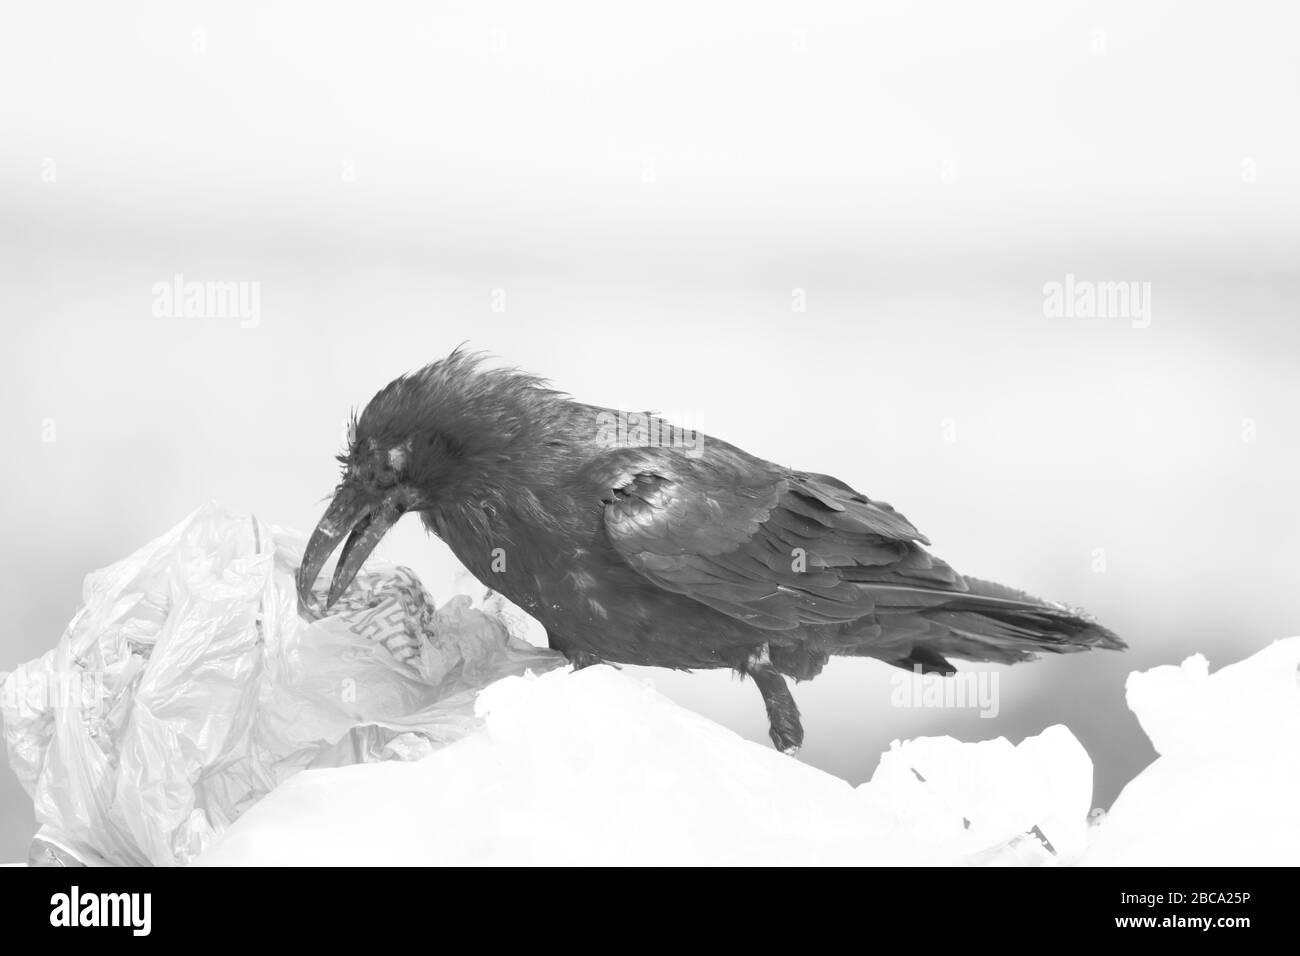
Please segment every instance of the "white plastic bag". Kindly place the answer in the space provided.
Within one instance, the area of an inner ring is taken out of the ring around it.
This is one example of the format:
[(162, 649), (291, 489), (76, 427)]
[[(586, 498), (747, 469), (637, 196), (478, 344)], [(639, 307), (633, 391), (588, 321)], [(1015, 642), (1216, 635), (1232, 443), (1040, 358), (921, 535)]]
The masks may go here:
[(409, 570), (371, 562), (330, 615), (310, 623), (299, 618), (294, 578), (304, 544), (299, 535), (210, 504), (123, 561), (86, 577), (82, 606), (55, 648), (11, 673), (0, 689), (0, 708), (11, 765), (34, 801), (43, 836), (87, 862), (170, 865), (187, 863), (269, 790), (304, 768), (422, 756), (473, 729), (475, 693), (498, 678), (559, 667), (564, 658), (513, 637), (498, 618), (473, 609), (465, 596), (437, 608)]

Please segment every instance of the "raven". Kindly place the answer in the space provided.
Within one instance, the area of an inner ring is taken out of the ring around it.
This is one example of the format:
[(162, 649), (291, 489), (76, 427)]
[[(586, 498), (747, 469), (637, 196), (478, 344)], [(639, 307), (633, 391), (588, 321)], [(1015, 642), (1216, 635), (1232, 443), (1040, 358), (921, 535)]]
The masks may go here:
[(816, 677), (832, 656), (871, 657), (919, 673), (954, 674), (949, 658), (1004, 663), (1097, 647), (1124, 649), (1122, 640), (1078, 610), (960, 574), (922, 547), (930, 543), (902, 514), (831, 476), (779, 466), (715, 438), (644, 425), (658, 420), (574, 402), (538, 378), (510, 369), (487, 369), (480, 355), (458, 351), (387, 385), (352, 420), (341, 480), (305, 551), (296, 582), (303, 606), (319, 605), (314, 583), (331, 554), (346, 537), (323, 606), (336, 602), (387, 530), (406, 512), (415, 511), (476, 578), (524, 609), (545, 626), (550, 644), (577, 666), (608, 662), (686, 669), (730, 668), (753, 679), (766, 705), (772, 741), (782, 752), (795, 753), (804, 739), (799, 712), (785, 680)]

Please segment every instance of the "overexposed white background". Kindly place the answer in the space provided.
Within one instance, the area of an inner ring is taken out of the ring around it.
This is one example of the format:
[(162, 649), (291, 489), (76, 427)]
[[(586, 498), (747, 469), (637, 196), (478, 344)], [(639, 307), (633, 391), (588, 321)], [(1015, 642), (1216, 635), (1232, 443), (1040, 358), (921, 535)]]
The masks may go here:
[[(334, 483), (344, 417), (391, 378), (469, 341), (589, 402), (659, 410), (777, 461), (834, 474), (905, 512), (958, 569), (1087, 607), (1130, 642), (1131, 652), (1049, 660), (1003, 672), (1000, 717), (889, 707), (891, 668), (865, 661), (836, 661), (818, 681), (795, 688), (809, 735), (802, 759), (858, 783), (893, 737), (1026, 735), (1065, 721), (1097, 759), (1097, 803), (1104, 806), (1153, 754), (1123, 703), (1124, 674), (1202, 650), (1218, 665), (1298, 631), (1296, 474), (1300, 461), (1300, 59), (1295, 5), (1206, 3), (487, 3), (263, 4), (241, 3), (4, 3), (0, 8), (0, 432), (5, 466), (0, 475), (0, 671), (45, 651), (77, 608), (82, 575), (128, 554), (209, 498), (308, 530)], [(262, 313), (256, 329), (230, 319), (155, 318), (151, 287), (179, 273), (192, 280), (258, 282)], [(1152, 283), (1151, 320), (1046, 318), (1042, 287), (1065, 277)], [(652, 674), (669, 695), (764, 743), (767, 725), (757, 691), (723, 674)], [(449, 596), (453, 570), (444, 548), (408, 517), (380, 553), (415, 567), (439, 597)], [(0, 859), (21, 859), (34, 828), (29, 802), (11, 773), (0, 770)]]

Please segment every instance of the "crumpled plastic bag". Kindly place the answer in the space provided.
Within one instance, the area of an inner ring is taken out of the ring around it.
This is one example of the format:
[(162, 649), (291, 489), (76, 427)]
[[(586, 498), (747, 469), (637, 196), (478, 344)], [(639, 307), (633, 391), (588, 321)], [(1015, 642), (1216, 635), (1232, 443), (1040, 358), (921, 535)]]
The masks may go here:
[(209, 504), (125, 560), (86, 576), (82, 606), (53, 650), (11, 672), (0, 688), (0, 709), (11, 766), (34, 801), (40, 840), (88, 863), (185, 865), (269, 791), (302, 769), (423, 756), (475, 729), (474, 699), (479, 689), (503, 677), (562, 666), (562, 656), (513, 637), (500, 618), (475, 609), (463, 595), (438, 608), (411, 571), (371, 561), (327, 617), (301, 619), (294, 580), (304, 543), (300, 535)]

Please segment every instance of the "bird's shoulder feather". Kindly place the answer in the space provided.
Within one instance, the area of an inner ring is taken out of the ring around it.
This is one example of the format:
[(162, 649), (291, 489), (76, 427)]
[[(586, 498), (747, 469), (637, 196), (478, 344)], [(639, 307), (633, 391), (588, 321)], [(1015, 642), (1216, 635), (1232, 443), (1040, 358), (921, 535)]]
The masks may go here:
[(849, 621), (873, 612), (876, 586), (939, 588), (946, 591), (965, 590), (961, 576), (920, 547), (927, 539), (902, 515), (884, 502), (874, 501), (832, 476), (786, 469), (718, 443), (696, 458), (666, 449), (632, 449), (610, 456), (601, 463), (608, 492), (603, 514), (605, 532), (614, 549), (638, 572), (659, 586), (684, 595), (755, 626), (776, 630)]

